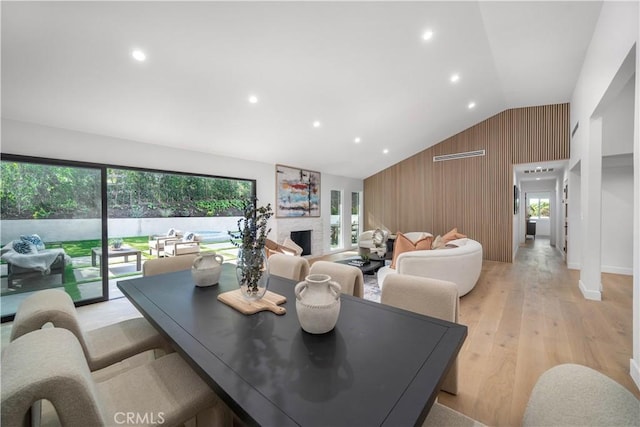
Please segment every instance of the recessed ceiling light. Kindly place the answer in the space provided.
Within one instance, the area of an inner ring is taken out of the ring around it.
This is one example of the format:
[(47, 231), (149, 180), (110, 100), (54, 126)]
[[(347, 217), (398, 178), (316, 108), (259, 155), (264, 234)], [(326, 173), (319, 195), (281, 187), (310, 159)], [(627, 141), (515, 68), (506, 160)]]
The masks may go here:
[(146, 60), (146, 54), (142, 51), (138, 49), (134, 50), (131, 52), (133, 58), (141, 62)]
[(318, 128), (321, 126), (321, 125), (320, 121), (314, 121), (313, 123), (313, 127)]
[(422, 38), (422, 39), (426, 41), (432, 39), (432, 38), (434, 34), (432, 30), (427, 30), (423, 33)]
[(382, 150), (383, 154), (388, 154), (389, 152), (389, 150), (385, 148), (385, 149)]
[(536, 180), (540, 180), (542, 178), (537, 177), (539, 178), (536, 178)]
[(357, 144), (361, 142), (361, 138), (360, 137), (356, 137), (354, 140), (355, 143)]
[(450, 80), (452, 83), (456, 83), (460, 78), (459, 74), (455, 73), (457, 74), (453, 74), (450, 78)]
[(255, 104), (259, 101), (258, 100), (257, 96), (253, 95), (250, 95), (248, 99), (251, 104)]
[(468, 106), (469, 109), (473, 109), (476, 105), (476, 103), (472, 101), (472, 102), (469, 103)]

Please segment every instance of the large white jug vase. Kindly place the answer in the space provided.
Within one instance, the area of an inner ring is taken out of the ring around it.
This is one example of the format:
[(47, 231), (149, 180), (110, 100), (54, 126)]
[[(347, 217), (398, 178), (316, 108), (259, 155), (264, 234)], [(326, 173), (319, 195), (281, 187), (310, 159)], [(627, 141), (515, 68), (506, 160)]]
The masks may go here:
[(325, 274), (311, 274), (305, 278), (305, 281), (301, 282), (296, 285), (294, 290), (296, 298), (296, 310), (300, 324), (303, 330), (312, 334), (322, 334), (331, 331), (335, 326), (339, 317), (341, 288), (340, 285), (332, 281), (330, 276)]
[(223, 258), (221, 255), (214, 253), (203, 253), (195, 258), (192, 267), (192, 276), (196, 286), (203, 287), (212, 286), (218, 284), (222, 270)]

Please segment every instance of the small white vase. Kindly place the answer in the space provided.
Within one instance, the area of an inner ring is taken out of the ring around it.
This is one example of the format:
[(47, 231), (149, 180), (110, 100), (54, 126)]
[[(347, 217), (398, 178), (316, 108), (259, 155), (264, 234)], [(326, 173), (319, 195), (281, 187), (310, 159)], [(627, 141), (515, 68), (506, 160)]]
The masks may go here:
[(221, 255), (213, 253), (203, 253), (196, 257), (193, 263), (191, 271), (194, 282), (197, 287), (203, 287), (212, 286), (218, 284), (222, 270), (223, 258)]
[(304, 331), (313, 334), (322, 334), (331, 331), (335, 326), (339, 317), (341, 286), (335, 282), (331, 281), (331, 277), (325, 274), (313, 274), (306, 277), (304, 281), (299, 283), (295, 286), (296, 306), (297, 315), (301, 326)]

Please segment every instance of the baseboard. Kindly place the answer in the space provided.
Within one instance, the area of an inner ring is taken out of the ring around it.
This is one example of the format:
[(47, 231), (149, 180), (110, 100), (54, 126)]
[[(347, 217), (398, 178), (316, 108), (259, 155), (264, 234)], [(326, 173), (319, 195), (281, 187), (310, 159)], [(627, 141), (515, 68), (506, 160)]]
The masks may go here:
[(618, 274), (622, 275), (633, 276), (633, 268), (629, 268), (612, 266), (608, 266), (602, 265), (601, 268), (601, 272), (604, 273)]
[(586, 286), (582, 280), (579, 280), (579, 287), (585, 299), (592, 300), (601, 301), (602, 297), (601, 296), (601, 292), (599, 291), (589, 290)]
[(640, 367), (637, 362), (633, 359), (630, 359), (630, 374), (638, 389), (640, 390)]
[(580, 270), (580, 263), (570, 262), (567, 263), (567, 268), (569, 269), (576, 270)]

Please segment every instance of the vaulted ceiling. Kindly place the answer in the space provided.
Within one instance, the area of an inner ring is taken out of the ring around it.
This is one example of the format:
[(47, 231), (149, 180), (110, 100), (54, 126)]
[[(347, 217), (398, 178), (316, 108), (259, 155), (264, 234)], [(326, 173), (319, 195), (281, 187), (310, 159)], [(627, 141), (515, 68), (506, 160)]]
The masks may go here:
[[(2, 117), (22, 121), (239, 158), (292, 165), (348, 177), (365, 178), (507, 108), (569, 102), (599, 13), (601, 2), (182, 2), (2, 2)], [(147, 60), (140, 62), (131, 57), (136, 48), (144, 52)], [(433, 34), (428, 41), (423, 36), (427, 30)]]

